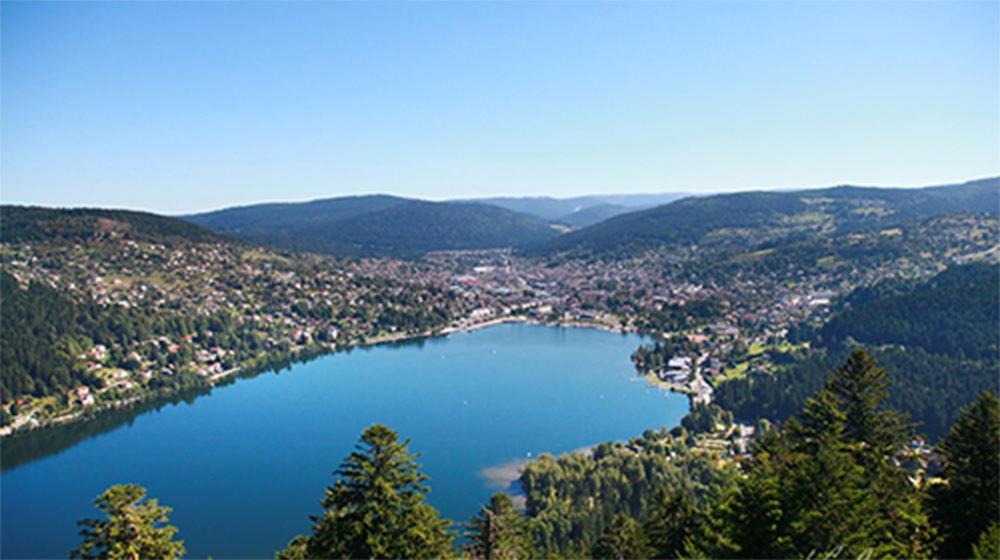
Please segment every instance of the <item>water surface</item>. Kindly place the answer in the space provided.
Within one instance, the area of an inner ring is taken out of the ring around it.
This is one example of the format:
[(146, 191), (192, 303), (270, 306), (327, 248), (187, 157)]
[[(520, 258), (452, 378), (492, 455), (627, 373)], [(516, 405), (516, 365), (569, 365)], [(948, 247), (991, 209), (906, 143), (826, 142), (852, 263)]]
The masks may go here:
[(504, 471), (495, 467), (544, 452), (561, 453), (608, 440), (624, 439), (640, 434), (645, 428), (676, 425), (688, 407), (686, 398), (652, 389), (635, 377), (628, 358), (641, 338), (589, 329), (507, 324), (401, 346), (381, 346), (325, 356), (277, 374), (265, 374), (213, 390), (209, 395), (147, 411), (118, 426), (68, 447), (51, 444), (40, 434), (32, 446), (35, 459), (11, 466), (0, 475), (1, 554), (4, 558), (65, 556), (78, 542), (76, 520), (97, 515), (92, 499), (111, 484), (133, 482), (143, 485), (164, 504), (173, 507), (172, 522), (179, 527), (190, 557), (270, 557), (294, 535), (309, 530), (309, 515), (319, 513), (323, 488), (334, 481), (331, 472), (353, 448), (361, 431), (376, 421), (388, 425), (409, 439), (431, 481), (430, 502), (452, 520), (467, 520), (494, 490), (488, 474)]

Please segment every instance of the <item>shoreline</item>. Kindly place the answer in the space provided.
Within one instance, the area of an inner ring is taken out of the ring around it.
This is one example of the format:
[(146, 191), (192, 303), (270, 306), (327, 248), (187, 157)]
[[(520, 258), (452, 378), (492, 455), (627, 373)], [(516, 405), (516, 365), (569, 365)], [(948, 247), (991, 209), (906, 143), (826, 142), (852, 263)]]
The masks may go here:
[[(391, 333), (340, 347), (331, 347), (327, 345), (297, 348), (285, 356), (275, 356), (268, 358), (260, 371), (252, 372), (253, 368), (246, 370), (246, 375), (253, 376), (269, 371), (265, 364), (277, 361), (292, 360), (304, 352), (312, 353), (309, 359), (335, 354), (340, 351), (364, 348), (373, 348), (381, 345), (415, 341), (431, 338), (446, 337), (452, 334), (475, 331), (508, 323), (516, 323), (567, 328), (590, 328), (616, 333), (634, 332), (615, 328), (596, 321), (561, 321), (549, 322), (520, 315), (508, 315), (478, 322), (418, 333)], [(238, 366), (204, 378), (204, 384), (188, 387), (181, 387), (166, 393), (146, 392), (123, 399), (104, 403), (99, 406), (75, 410), (41, 421), (35, 420), (33, 416), (12, 429), (11, 425), (0, 428), (0, 441), (6, 438), (92, 420), (113, 411), (119, 411), (137, 404), (157, 399), (165, 400), (185, 390), (199, 388), (210, 391), (224, 382), (236, 382), (244, 368)]]

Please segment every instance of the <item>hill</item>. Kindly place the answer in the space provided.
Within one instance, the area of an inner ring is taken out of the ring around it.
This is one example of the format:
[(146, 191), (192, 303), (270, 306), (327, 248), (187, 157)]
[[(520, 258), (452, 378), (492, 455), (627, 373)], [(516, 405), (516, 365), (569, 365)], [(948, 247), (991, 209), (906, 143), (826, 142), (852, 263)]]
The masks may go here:
[(834, 317), (818, 332), (825, 345), (836, 345), (851, 340), (868, 345), (890, 344), (919, 347), (931, 353), (985, 359), (998, 357), (1000, 351), (1000, 269), (984, 263), (953, 267), (903, 293), (893, 294), (894, 288), (859, 288), (846, 299), (850, 307)]
[(846, 297), (840, 309), (812, 338), (813, 350), (802, 356), (791, 356), (793, 363), (776, 374), (759, 374), (721, 383), (716, 394), (718, 403), (741, 418), (765, 417), (774, 420), (784, 420), (801, 407), (806, 399), (821, 388), (833, 366), (842, 361), (853, 344), (866, 345), (893, 379), (889, 403), (922, 424), (921, 431), (933, 440), (943, 436), (961, 408), (971, 402), (984, 390), (998, 391), (998, 341), (1000, 337), (1000, 265), (979, 263), (952, 267), (923, 282), (887, 281), (871, 287), (857, 289)]
[(165, 243), (183, 241), (200, 243), (207, 242), (226, 241), (224, 237), (205, 228), (182, 220), (143, 212), (101, 209), (59, 209), (5, 205), (0, 207), (0, 240), (7, 243), (34, 242), (52, 240), (83, 240), (98, 237), (121, 237), (138, 241)]
[(362, 257), (381, 256), (412, 258), (431, 251), (504, 247), (536, 242), (554, 237), (559, 234), (544, 220), (496, 206), (470, 202), (430, 202), (383, 195), (328, 199), (302, 203), (263, 204), (187, 216), (183, 218), (219, 232), (250, 241), (294, 250)]
[(1000, 208), (1000, 178), (990, 178), (961, 184), (917, 189), (899, 189), (844, 186), (822, 189), (786, 192), (750, 192), (686, 198), (650, 209), (624, 214), (554, 239), (524, 248), (527, 254), (543, 256), (561, 253), (608, 257), (633, 255), (651, 249), (697, 246), (701, 248), (732, 247), (748, 247), (775, 240), (887, 227), (918, 219), (956, 212), (998, 212)]

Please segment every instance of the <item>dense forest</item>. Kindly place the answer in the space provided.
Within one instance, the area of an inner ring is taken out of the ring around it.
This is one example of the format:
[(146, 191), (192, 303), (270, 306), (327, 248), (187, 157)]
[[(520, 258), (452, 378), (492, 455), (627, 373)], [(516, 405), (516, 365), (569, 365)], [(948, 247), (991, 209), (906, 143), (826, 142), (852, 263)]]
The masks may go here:
[(150, 213), (120, 210), (96, 209), (56, 209), (3, 205), (0, 209), (0, 238), (6, 243), (19, 243), (45, 241), (78, 241), (99, 237), (120, 236), (139, 241), (168, 244), (178, 241), (195, 242), (210, 242), (227, 241), (224, 237), (198, 225)]
[(943, 436), (961, 408), (983, 390), (997, 391), (998, 345), (1000, 331), (1000, 267), (986, 263), (953, 267), (922, 283), (893, 281), (857, 290), (846, 297), (844, 309), (812, 336), (814, 351), (788, 357), (792, 361), (775, 374), (763, 373), (721, 383), (716, 392), (716, 401), (740, 418), (766, 418), (780, 422), (797, 412), (810, 396), (822, 387), (832, 366), (843, 360), (852, 344), (874, 345), (872, 352), (893, 380), (888, 402), (921, 424), (923, 433), (934, 441)]
[(507, 247), (556, 237), (558, 233), (548, 222), (538, 217), (487, 204), (468, 202), (432, 202), (379, 195), (372, 196), (339, 198), (302, 203), (270, 204), (229, 209), (184, 217), (192, 222), (250, 241), (289, 249), (349, 256), (414, 258), (430, 251)]
[[(477, 559), (549, 557), (600, 558), (851, 558), (896, 557), (996, 558), (1000, 550), (1000, 400), (988, 391), (963, 411), (938, 450), (943, 462), (939, 480), (928, 480), (920, 465), (902, 459), (912, 432), (899, 412), (885, 406), (889, 379), (866, 352), (857, 349), (784, 427), (767, 431), (758, 440), (751, 456), (741, 462), (721, 464), (689, 454), (680, 438), (652, 431), (626, 444), (604, 444), (589, 452), (542, 458), (528, 465), (520, 479), (527, 495), (527, 511), (520, 515), (509, 497), (498, 493), (464, 526), (462, 542), (456, 543), (454, 525), (427, 503), (427, 479), (405, 441), (384, 425), (373, 425), (364, 431), (356, 450), (337, 467), (334, 483), (326, 489), (309, 533), (294, 537), (277, 558), (448, 558), (460, 556)], [(81, 558), (178, 557), (184, 553), (183, 530), (169, 524), (169, 508), (147, 498), (145, 489), (135, 485), (112, 486), (94, 502), (105, 517), (81, 520), (83, 540), (72, 556)], [(135, 525), (130, 531), (117, 530), (126, 521)]]
[[(64, 394), (73, 387), (85, 385), (97, 388), (102, 384), (78, 358), (97, 344), (120, 346), (151, 338), (154, 333), (174, 333), (185, 335), (196, 331), (200, 324), (207, 328), (224, 326), (218, 321), (200, 317), (190, 318), (165, 315), (138, 308), (100, 306), (92, 302), (75, 302), (39, 282), (23, 287), (7, 272), (0, 272), (0, 365), (4, 373), (0, 381), (0, 396), (4, 405), (17, 395), (47, 396)], [(180, 374), (172, 377), (161, 377), (154, 380), (157, 385), (176, 387), (196, 384), (196, 378)]]
[(693, 499), (718, 482), (723, 473), (713, 468), (711, 461), (692, 453), (685, 443), (683, 430), (672, 433), (649, 430), (643, 436), (624, 443), (603, 443), (584, 453), (576, 453), (555, 457), (545, 455), (528, 465), (520, 478), (520, 484), (525, 494), (528, 514), (537, 549), (543, 556), (562, 555), (586, 555), (615, 516), (619, 514), (639, 517), (657, 502), (661, 489), (669, 488)]
[(837, 346), (851, 340), (870, 346), (895, 345), (906, 347), (918, 347), (930, 353), (949, 355), (957, 358), (984, 359), (996, 358), (1000, 350), (1000, 267), (988, 263), (952, 267), (908, 292), (892, 295), (878, 287), (859, 290), (847, 298), (848, 308), (825, 324), (819, 332), (819, 342), (828, 347)]

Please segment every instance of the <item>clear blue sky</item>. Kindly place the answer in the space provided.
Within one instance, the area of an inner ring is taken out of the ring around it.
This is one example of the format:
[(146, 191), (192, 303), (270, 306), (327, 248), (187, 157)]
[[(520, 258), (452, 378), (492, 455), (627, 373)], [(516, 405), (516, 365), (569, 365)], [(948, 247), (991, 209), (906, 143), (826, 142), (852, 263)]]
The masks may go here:
[(960, 181), (1000, 173), (1000, 15), (997, 2), (767, 3), (179, 3), (22, 3), (3, 1), (0, 43), (0, 199), (6, 202), (67, 206), (116, 206), (173, 213), (267, 200), (296, 200), (372, 191), (435, 198), (515, 194), (569, 195), (608, 192), (693, 192), (856, 183), (901, 186)]

